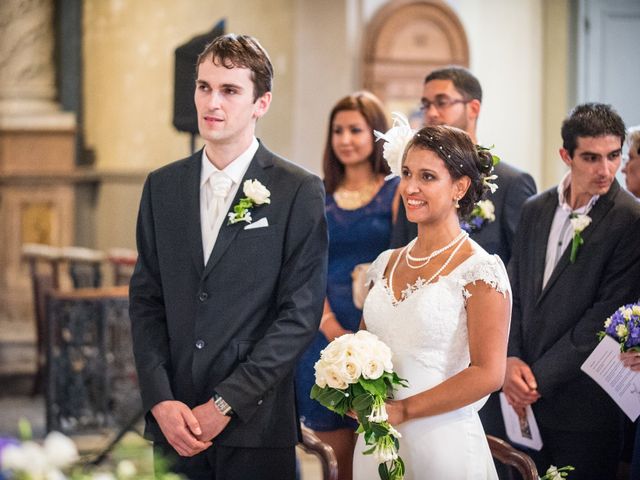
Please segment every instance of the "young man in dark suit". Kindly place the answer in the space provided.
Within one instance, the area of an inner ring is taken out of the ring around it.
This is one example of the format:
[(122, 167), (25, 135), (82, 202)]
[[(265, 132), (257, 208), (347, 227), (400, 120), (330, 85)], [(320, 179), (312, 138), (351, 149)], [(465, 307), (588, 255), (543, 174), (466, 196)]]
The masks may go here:
[[(462, 67), (454, 66), (432, 71), (425, 79), (421, 104), (425, 125), (448, 125), (462, 129), (470, 136), (473, 142), (477, 143), (477, 123), (481, 108), (482, 96), (482, 88), (477, 78), (468, 70)], [(495, 220), (486, 222), (471, 231), (470, 236), (490, 253), (498, 254), (506, 265), (511, 255), (511, 247), (521, 208), (525, 200), (536, 193), (535, 183), (530, 175), (502, 161), (496, 168), (498, 190), (488, 196), (495, 209)], [(417, 235), (417, 226), (407, 221), (404, 207), (401, 206), (392, 236), (392, 247), (397, 248), (405, 245)]]
[[(571, 479), (615, 479), (622, 440), (621, 411), (597, 384), (579, 369), (597, 343), (597, 332), (603, 329), (603, 323), (619, 306), (636, 301), (640, 294), (640, 204), (617, 183), (615, 175), (620, 165), (625, 126), (619, 115), (608, 105), (591, 103), (577, 106), (562, 124), (563, 147), (559, 154), (569, 170), (559, 185), (530, 199), (525, 205), (516, 235), (509, 273), (513, 291), (513, 310), (504, 391), (511, 405), (521, 414), (527, 405), (531, 405), (539, 425), (544, 446), (540, 452), (531, 452), (539, 470), (544, 471), (550, 465), (574, 465)], [(583, 242), (575, 249), (571, 244), (581, 237)]]
[(173, 470), (192, 479), (295, 479), (295, 446), (299, 439), (299, 425), (295, 410), (293, 375), (296, 362), (316, 333), (322, 313), (326, 281), (327, 235), (324, 211), (324, 190), (320, 179), (272, 153), (254, 137), (256, 123), (270, 108), (273, 68), (266, 52), (253, 37), (229, 34), (214, 40), (198, 58), (195, 100), (200, 134), (206, 146), (196, 154), (152, 172), (144, 183), (137, 228), (139, 258), (130, 285), (130, 310), (135, 356), (149, 437), (154, 441), (155, 451), (174, 460)]

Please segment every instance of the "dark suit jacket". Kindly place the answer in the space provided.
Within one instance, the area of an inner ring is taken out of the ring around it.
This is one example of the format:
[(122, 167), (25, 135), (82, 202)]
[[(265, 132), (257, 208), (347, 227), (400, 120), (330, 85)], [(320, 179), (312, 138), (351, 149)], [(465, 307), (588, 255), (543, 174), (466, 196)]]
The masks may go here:
[(619, 410), (599, 386), (579, 369), (581, 365), (597, 344), (596, 332), (603, 329), (603, 322), (621, 305), (635, 301), (640, 294), (640, 203), (614, 182), (607, 194), (600, 197), (589, 214), (593, 221), (582, 233), (584, 243), (579, 249), (575, 263), (569, 263), (570, 247), (564, 252), (544, 289), (542, 284), (548, 236), (558, 203), (557, 189), (553, 188), (529, 200), (524, 206), (514, 245), (513, 255), (508, 268), (513, 291), (513, 308), (508, 355), (520, 358), (532, 368), (542, 397), (532, 406), (538, 421), (546, 427), (572, 431), (602, 431), (619, 428)]
[[(293, 378), (296, 361), (314, 337), (320, 321), (326, 288), (327, 232), (324, 210), (324, 188), (319, 178), (271, 153), (261, 144), (243, 179), (257, 179), (271, 191), (271, 204), (253, 207), (253, 222), (267, 216), (269, 227), (244, 230), (245, 222), (222, 226), (207, 265), (203, 265), (199, 201), (201, 152), (152, 172), (146, 180), (141, 201), (137, 227), (138, 261), (130, 284), (130, 311), (135, 356), (144, 408), (147, 413), (147, 434), (154, 440), (163, 441), (162, 433), (149, 410), (160, 401), (176, 399), (192, 407), (210, 400), (215, 390), (231, 405), (237, 415), (215, 441), (220, 445), (250, 447), (289, 447), (298, 441), (299, 426), (295, 410)], [(241, 184), (232, 206), (243, 196)]]
[[(513, 239), (520, 214), (520, 210), (525, 200), (536, 193), (536, 187), (533, 178), (528, 174), (501, 161), (495, 168), (495, 173), (498, 177), (496, 182), (499, 188), (493, 194), (489, 193), (488, 197), (494, 204), (495, 208), (496, 220), (486, 224), (480, 229), (471, 233), (470, 237), (490, 253), (499, 255), (506, 265), (510, 258)], [(417, 224), (407, 221), (405, 208), (401, 202), (397, 220), (394, 226), (391, 243), (391, 248), (398, 248), (405, 245), (411, 240), (417, 236)]]

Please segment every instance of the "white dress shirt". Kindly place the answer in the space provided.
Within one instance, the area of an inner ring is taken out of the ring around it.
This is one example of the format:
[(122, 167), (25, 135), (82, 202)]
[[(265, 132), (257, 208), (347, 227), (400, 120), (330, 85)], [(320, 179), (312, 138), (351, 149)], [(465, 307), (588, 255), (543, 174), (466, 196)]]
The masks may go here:
[(544, 288), (560, 258), (566, 249), (571, 245), (574, 233), (571, 226), (570, 217), (573, 214), (588, 214), (595, 204), (600, 195), (595, 195), (583, 206), (574, 210), (570, 206), (567, 201), (565, 194), (568, 190), (571, 184), (571, 172), (569, 171), (557, 187), (558, 193), (558, 204), (551, 227), (548, 239), (545, 262), (545, 267), (542, 287)]
[[(219, 170), (209, 159), (205, 147), (202, 154), (202, 163), (200, 183), (200, 218), (204, 259), (204, 264), (206, 265), (220, 230), (227, 217), (227, 213), (230, 209), (241, 182), (259, 146), (258, 140), (254, 137), (252, 142), (248, 149), (246, 150), (230, 163), (223, 170)], [(218, 172), (223, 172), (231, 179), (232, 183), (230, 190), (226, 196), (223, 210), (217, 216), (214, 222), (210, 222), (208, 218), (207, 197), (207, 191), (209, 178)]]

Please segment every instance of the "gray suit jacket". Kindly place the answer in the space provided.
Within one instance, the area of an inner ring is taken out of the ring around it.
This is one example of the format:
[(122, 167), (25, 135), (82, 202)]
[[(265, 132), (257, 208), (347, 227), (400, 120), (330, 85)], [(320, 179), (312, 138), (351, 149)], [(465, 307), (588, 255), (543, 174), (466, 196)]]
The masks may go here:
[[(245, 222), (222, 226), (207, 265), (203, 265), (199, 201), (201, 152), (152, 172), (145, 183), (141, 201), (137, 227), (138, 261), (130, 284), (130, 312), (135, 356), (144, 408), (147, 412), (160, 401), (174, 399), (193, 407), (207, 401), (216, 390), (238, 414), (216, 440), (220, 445), (250, 447), (287, 447), (298, 442), (299, 427), (295, 409), (293, 378), (295, 363), (317, 332), (326, 288), (327, 250), (327, 231), (324, 210), (324, 188), (319, 178), (271, 153), (261, 144), (243, 179), (257, 179), (271, 191), (271, 203), (252, 208), (253, 222), (268, 217), (269, 227), (244, 230)], [(152, 414), (147, 413), (147, 435), (158, 442), (164, 440)], [(232, 205), (243, 195), (241, 185)]]
[(635, 301), (640, 295), (640, 204), (614, 181), (608, 193), (600, 197), (590, 213), (593, 222), (582, 232), (584, 243), (579, 249), (575, 263), (570, 263), (570, 246), (562, 255), (544, 289), (542, 283), (548, 237), (558, 201), (557, 189), (553, 188), (529, 200), (524, 206), (514, 245), (513, 254), (508, 270), (513, 292), (513, 310), (508, 354), (522, 359), (532, 368), (542, 397), (533, 406), (537, 420), (546, 427), (576, 431), (597, 431), (617, 429), (620, 411), (599, 386), (579, 369), (581, 365), (597, 344), (596, 332), (603, 329), (603, 322), (621, 305)]
[[(531, 176), (501, 161), (495, 168), (495, 172), (498, 177), (496, 182), (499, 188), (487, 197), (494, 203), (495, 208), (496, 220), (486, 224), (480, 229), (471, 233), (470, 237), (490, 253), (498, 254), (506, 265), (510, 259), (512, 242), (520, 215), (520, 210), (526, 199), (535, 194), (536, 190), (535, 182)], [(397, 220), (392, 233), (391, 248), (397, 248), (401, 247), (417, 236), (417, 225), (408, 221), (404, 207), (401, 202)]]

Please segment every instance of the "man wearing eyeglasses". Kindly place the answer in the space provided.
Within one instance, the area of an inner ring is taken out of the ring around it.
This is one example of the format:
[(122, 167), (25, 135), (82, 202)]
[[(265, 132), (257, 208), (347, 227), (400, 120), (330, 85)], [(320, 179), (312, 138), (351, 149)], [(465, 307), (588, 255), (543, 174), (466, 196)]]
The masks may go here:
[[(528, 198), (536, 193), (536, 186), (532, 176), (502, 161), (495, 168), (497, 190), (488, 197), (493, 206), (495, 219), (482, 219), (475, 215), (462, 225), (470, 233), (470, 237), (490, 253), (499, 255), (506, 266), (511, 256), (511, 248), (522, 205)], [(477, 123), (481, 108), (482, 96), (481, 86), (477, 78), (464, 67), (452, 66), (446, 68), (435, 70), (426, 77), (420, 102), (426, 125), (445, 125), (457, 127), (467, 132), (474, 143), (478, 143), (476, 135)], [(506, 438), (500, 407), (498, 394), (494, 393), (479, 413), (486, 433), (502, 438)], [(407, 220), (404, 206), (401, 202), (396, 223), (393, 230), (391, 244), (392, 248), (402, 247), (417, 236), (417, 225)]]
[[(420, 107), (424, 117), (424, 123), (429, 126), (438, 125), (446, 125), (459, 128), (467, 132), (474, 143), (478, 143), (476, 134), (478, 118), (481, 110), (482, 90), (478, 79), (466, 69), (457, 65), (432, 71), (425, 79)], [(495, 168), (498, 190), (487, 198), (493, 203), (495, 219), (471, 218), (463, 227), (470, 232), (471, 237), (490, 253), (499, 255), (506, 266), (511, 255), (511, 247), (521, 208), (525, 200), (536, 193), (535, 182), (531, 176), (502, 161)], [(401, 206), (392, 236), (391, 244), (393, 248), (404, 246), (417, 235), (417, 226), (407, 221), (403, 204)]]

